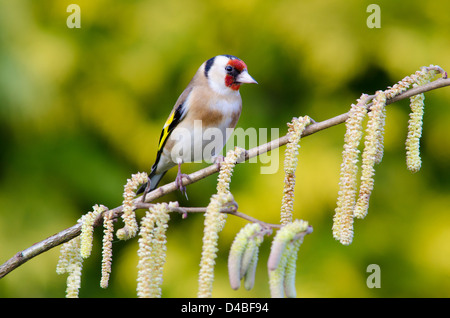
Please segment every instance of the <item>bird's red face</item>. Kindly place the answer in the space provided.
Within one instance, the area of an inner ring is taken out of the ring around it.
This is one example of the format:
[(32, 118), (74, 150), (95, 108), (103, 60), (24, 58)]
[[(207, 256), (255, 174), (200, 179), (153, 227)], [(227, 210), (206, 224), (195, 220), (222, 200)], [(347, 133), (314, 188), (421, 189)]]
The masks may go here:
[(237, 94), (242, 83), (257, 83), (249, 74), (245, 63), (240, 59), (231, 55), (218, 55), (208, 60), (202, 65), (204, 74), (207, 79), (210, 86), (217, 93), (225, 95), (228, 94), (235, 95)]
[(227, 64), (226, 69), (227, 73), (225, 77), (225, 85), (230, 88), (237, 91), (242, 83), (237, 80), (238, 76), (245, 70), (247, 70), (247, 66), (246, 65), (242, 60), (236, 59), (231, 59)]

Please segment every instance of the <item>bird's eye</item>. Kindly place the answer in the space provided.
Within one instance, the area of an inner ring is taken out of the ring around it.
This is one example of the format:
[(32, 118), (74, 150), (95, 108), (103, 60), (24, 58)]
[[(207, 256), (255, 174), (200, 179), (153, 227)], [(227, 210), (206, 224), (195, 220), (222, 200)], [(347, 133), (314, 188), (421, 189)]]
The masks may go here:
[(227, 72), (231, 72), (233, 69), (233, 67), (229, 65), (228, 64), (225, 68), (225, 69)]

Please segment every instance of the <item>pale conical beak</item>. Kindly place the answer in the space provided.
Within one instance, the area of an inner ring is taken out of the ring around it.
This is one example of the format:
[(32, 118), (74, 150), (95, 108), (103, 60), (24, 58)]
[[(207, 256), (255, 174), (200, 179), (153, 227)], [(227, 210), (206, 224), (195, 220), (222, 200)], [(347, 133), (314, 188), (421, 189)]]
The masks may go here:
[(243, 70), (236, 78), (236, 82), (241, 83), (253, 83), (258, 84), (256, 80), (253, 79), (250, 75), (247, 70)]

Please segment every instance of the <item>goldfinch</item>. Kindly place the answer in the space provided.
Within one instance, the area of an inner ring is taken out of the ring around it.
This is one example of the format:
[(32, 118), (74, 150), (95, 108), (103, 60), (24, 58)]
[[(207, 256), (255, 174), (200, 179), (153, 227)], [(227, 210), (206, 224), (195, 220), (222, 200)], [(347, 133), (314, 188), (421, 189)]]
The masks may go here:
[(144, 192), (143, 200), (145, 200), (145, 195), (156, 188), (160, 180), (169, 169), (178, 165), (178, 172), (175, 180), (178, 188), (186, 195), (186, 191), (182, 183), (182, 176), (188, 176), (181, 173), (181, 164), (185, 162), (195, 162), (212, 159), (219, 156), (223, 148), (236, 125), (240, 116), (242, 107), (242, 101), (239, 90), (242, 83), (257, 83), (249, 74), (245, 63), (240, 59), (231, 55), (220, 55), (211, 58), (202, 64), (186, 88), (178, 98), (161, 132), (156, 159), (151, 169), (147, 183), (141, 186), (137, 194)]

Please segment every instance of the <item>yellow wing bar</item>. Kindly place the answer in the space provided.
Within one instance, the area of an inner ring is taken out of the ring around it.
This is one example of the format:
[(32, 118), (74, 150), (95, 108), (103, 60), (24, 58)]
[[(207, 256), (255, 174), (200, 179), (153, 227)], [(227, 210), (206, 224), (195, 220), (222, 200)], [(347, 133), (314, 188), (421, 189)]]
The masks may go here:
[(160, 151), (164, 144), (167, 137), (168, 137), (169, 133), (169, 128), (174, 119), (175, 115), (175, 110), (173, 110), (166, 122), (165, 122), (160, 139), (158, 147), (158, 151)]

